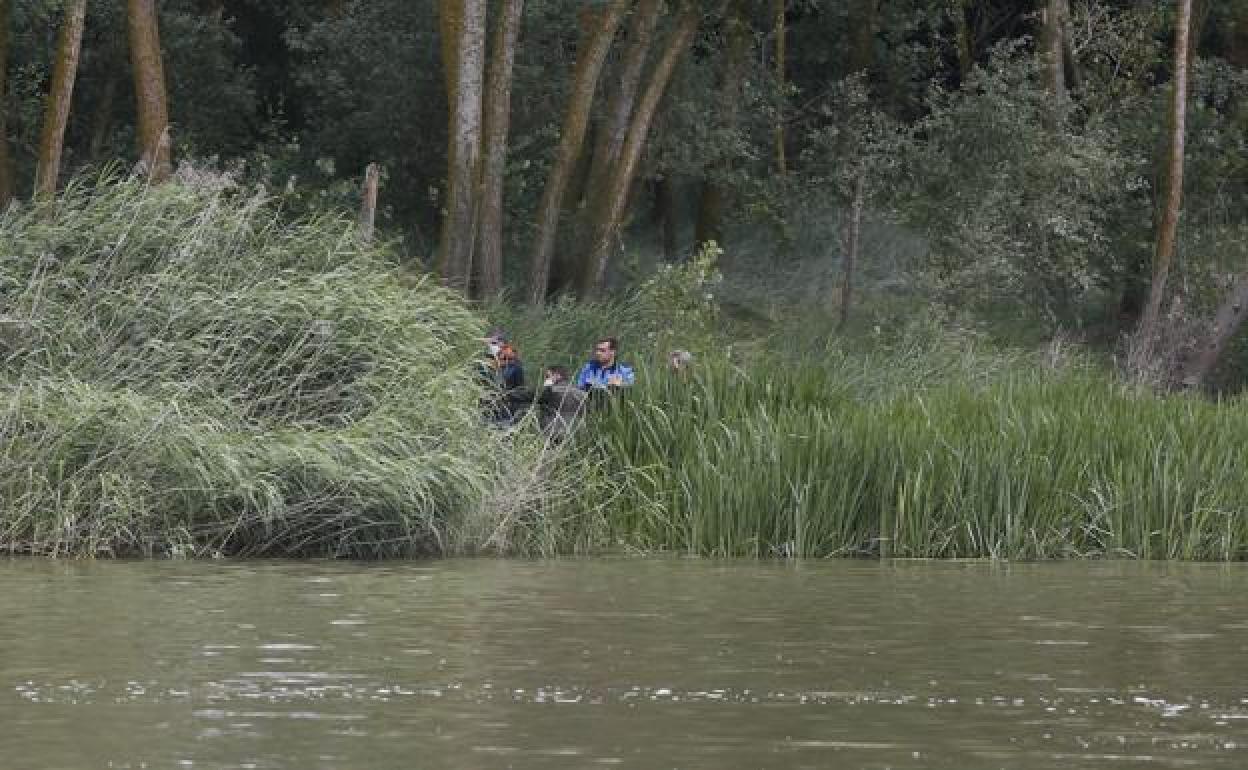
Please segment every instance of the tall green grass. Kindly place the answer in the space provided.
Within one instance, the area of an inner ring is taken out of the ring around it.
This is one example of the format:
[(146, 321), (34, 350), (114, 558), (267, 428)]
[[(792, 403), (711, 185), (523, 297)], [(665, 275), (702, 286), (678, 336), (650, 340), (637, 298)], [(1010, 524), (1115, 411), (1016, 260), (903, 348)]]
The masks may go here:
[[(1230, 560), (1248, 558), (1248, 457), (1242, 441), (1248, 422), (1242, 402), (1216, 403), (1136, 392), (1085, 366), (1057, 372), (1021, 359), (982, 362), (912, 353), (887, 360), (853, 356), (805, 367), (704, 365), (694, 379), (652, 378), (616, 403), (597, 423), (596, 438), (607, 462), (603, 470), (627, 485), (610, 511), (613, 539), (634, 548), (723, 556), (839, 556), (1048, 558), (1093, 556)], [(909, 371), (925, 374), (908, 380), (895, 375)]]
[[(376, 556), (544, 548), (554, 540), (546, 512), (564, 485), (539, 436), (505, 436), (482, 423), (472, 360), (484, 322), (454, 294), (399, 270), (387, 250), (361, 244), (349, 222), (333, 214), (287, 222), (275, 202), (209, 177), (148, 189), (136, 181), (79, 182), (51, 206), (9, 211), (0, 222), (0, 384), (6, 399), (0, 414), (0, 549), (13, 552), (86, 555), (172, 554)], [(496, 504), (502, 486), (509, 487), (506, 507)], [(511, 460), (525, 458), (528, 476)]]

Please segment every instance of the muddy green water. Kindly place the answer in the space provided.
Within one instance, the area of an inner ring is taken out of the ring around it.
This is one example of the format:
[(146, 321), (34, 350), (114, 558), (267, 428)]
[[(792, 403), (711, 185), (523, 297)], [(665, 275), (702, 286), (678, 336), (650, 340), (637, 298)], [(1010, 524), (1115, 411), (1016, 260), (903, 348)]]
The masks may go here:
[(425, 563), (0, 563), (0, 767), (15, 770), (99, 768), (575, 768), (610, 766), (657, 768), (1248, 768), (1248, 567), (1125, 563), (1008, 565), (977, 563), (719, 563), (675, 559), (536, 562), (472, 560)]

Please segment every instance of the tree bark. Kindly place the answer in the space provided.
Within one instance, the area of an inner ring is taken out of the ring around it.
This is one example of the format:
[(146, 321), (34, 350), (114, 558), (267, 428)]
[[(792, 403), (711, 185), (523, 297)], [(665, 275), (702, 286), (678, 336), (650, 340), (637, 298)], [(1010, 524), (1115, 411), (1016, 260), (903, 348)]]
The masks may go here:
[[(751, 40), (746, 0), (738, 0), (732, 4), (732, 11), (725, 20), (727, 47), (719, 95), (720, 108), (723, 112), (725, 128), (730, 135), (735, 134), (739, 123), (740, 106), (743, 98), (743, 88)], [(724, 180), (732, 171), (736, 158), (724, 155), (708, 166), (702, 183), (695, 229), (695, 242), (700, 244), (713, 240), (720, 245), (724, 245), (723, 214), (728, 195), (724, 187)]]
[(663, 4), (658, 0), (640, 0), (630, 22), (628, 35), (629, 43), (622, 63), (618, 85), (611, 96), (606, 109), (606, 116), (594, 150), (586, 192), (588, 197), (591, 222), (595, 219), (594, 212), (604, 199), (606, 187), (626, 137), (646, 63)]
[(968, 0), (949, 0), (949, 11), (955, 26), (955, 34), (959, 71), (959, 85), (965, 83), (969, 77), (974, 65), (974, 43), (972, 31), (967, 18), (967, 8)]
[(581, 286), (583, 296), (594, 296), (604, 285), (613, 244), (619, 228), (640, 157), (655, 113), (677, 64), (691, 44), (700, 22), (701, 14), (698, 4), (690, 2), (681, 12), (676, 28), (671, 32), (665, 48), (657, 63), (636, 111), (609, 186), (600, 221), (596, 225), (589, 261), (593, 269), (584, 273), (589, 279)]
[(0, 0), (0, 211), (6, 208), (14, 197), (16, 188), (15, 171), (8, 133), (8, 69), (9, 49), (12, 21), (12, 12), (10, 0)]
[(784, 107), (787, 101), (787, 88), (786, 69), (787, 47), (786, 0), (773, 0), (772, 7), (774, 30), (774, 73), (778, 94), (778, 103), (773, 132), (773, 138), (776, 170), (779, 175), (783, 176), (787, 175), (786, 137), (785, 124), (786, 115)]
[(491, 298), (498, 295), (502, 287), (503, 258), (502, 253), (503, 193), (506, 168), (514, 62), (524, 4), (524, 0), (503, 0), (493, 31), (492, 50), (487, 76), (484, 109), (484, 156), (481, 174), (481, 211), (476, 260), (479, 267), (478, 289), (481, 296)]
[(678, 250), (678, 234), (677, 230), (678, 222), (675, 184), (670, 174), (665, 174), (655, 181), (654, 197), (654, 212), (660, 233), (662, 254), (665, 262), (671, 263), (676, 261)]
[(375, 229), (375, 219), (379, 189), (380, 170), (376, 163), (369, 163), (366, 168), (361, 193), (361, 206), (359, 214), (359, 221), (360, 237), (363, 242), (369, 243), (373, 241)]
[(849, 49), (848, 72), (851, 74), (870, 71), (874, 60), (874, 48), (877, 23), (879, 0), (853, 0), (850, 8), (851, 20), (851, 36)]
[(1218, 309), (1208, 337), (1198, 349), (1196, 356), (1188, 364), (1182, 373), (1181, 383), (1185, 388), (1194, 389), (1202, 387), (1236, 333), (1248, 315), (1248, 274), (1240, 277)]
[(837, 329), (844, 330), (850, 320), (855, 271), (859, 258), (861, 238), (861, 224), (865, 195), (865, 176), (861, 171), (854, 181), (854, 188), (845, 236), (845, 254), (842, 265), (842, 277), (840, 315)]
[(1066, 0), (1047, 0), (1042, 14), (1041, 54), (1044, 60), (1046, 76), (1046, 85), (1054, 104), (1055, 123), (1059, 123), (1065, 108), (1067, 97), (1067, 86), (1065, 74), (1065, 12)]
[(65, 7), (45, 110), (39, 147), (39, 154), (35, 178), (35, 198), (50, 197), (55, 194), (59, 176), (64, 139), (81, 50), (81, 42), (85, 24), (86, 0), (70, 0)]
[(1168, 158), (1167, 193), (1158, 228), (1152, 278), (1148, 299), (1138, 330), (1137, 349), (1143, 363), (1151, 363), (1159, 323), (1161, 307), (1165, 297), (1168, 278), (1175, 250), (1181, 209), (1184, 166), (1185, 127), (1188, 67), (1189, 27), (1193, 0), (1179, 0), (1179, 13), (1176, 25), (1173, 88), (1170, 121), (1170, 142)]
[(162, 61), (156, 0), (128, 0), (128, 36), (136, 99), (137, 129), (140, 156), (153, 183), (160, 183), (169, 177), (172, 170), (168, 118), (167, 95)]
[(106, 146), (112, 133), (115, 110), (116, 95), (122, 75), (110, 72), (106, 77), (103, 90), (101, 94), (92, 119), (88, 154), (92, 161), (100, 161), (104, 156)]
[(486, 37), (486, 0), (442, 0), (443, 18), (455, 18), (459, 37), (455, 42), (452, 60), (455, 80), (449, 93), (447, 188), (437, 268), (445, 285), (467, 291), (471, 274), (479, 211), (477, 190), (481, 164), (483, 89)]
[(549, 282), (551, 261), (564, 194), (582, 148), (599, 76), (617, 29), (629, 0), (611, 0), (586, 31), (579, 46), (568, 103), (563, 121), (559, 146), (538, 208), (536, 237), (530, 265), (529, 300), (538, 306), (544, 302)]

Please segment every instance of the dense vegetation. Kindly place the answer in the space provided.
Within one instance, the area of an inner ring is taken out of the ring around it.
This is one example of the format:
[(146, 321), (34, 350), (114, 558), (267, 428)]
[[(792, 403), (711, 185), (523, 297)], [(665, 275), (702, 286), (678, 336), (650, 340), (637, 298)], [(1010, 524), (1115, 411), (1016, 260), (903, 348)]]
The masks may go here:
[[(1248, 556), (1238, 396), (1248, 373), (1248, 347), (1235, 335), (1248, 303), (1248, 0), (956, 0), (496, 0), (127, 0), (0, 0), (0, 386), (0, 548), (30, 553), (387, 555), (489, 551), (547, 553), (627, 547), (728, 555), (1114, 556), (1238, 559)], [(572, 442), (551, 446), (528, 424), (506, 434), (482, 424), (472, 363), (481, 331), (496, 323), (511, 330), (534, 378), (541, 364), (578, 365), (597, 335), (618, 334), (644, 381)], [(662, 373), (665, 352), (679, 346), (697, 354), (694, 375), (676, 380)], [(360, 183), (368, 163), (380, 169), (380, 192)]]

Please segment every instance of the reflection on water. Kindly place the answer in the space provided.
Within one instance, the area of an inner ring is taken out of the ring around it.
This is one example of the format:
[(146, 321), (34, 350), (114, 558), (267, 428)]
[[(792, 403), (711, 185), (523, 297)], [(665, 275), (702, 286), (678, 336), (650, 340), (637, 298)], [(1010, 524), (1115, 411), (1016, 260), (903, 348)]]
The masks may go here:
[(675, 560), (609, 560), (544, 563), (482, 560), (407, 564), (278, 563), (100, 563), (0, 562), (0, 767), (25, 769), (130, 768), (706, 767), (842, 767), (887, 768), (1248, 767), (1248, 567), (1241, 565), (897, 563), (849, 562), (785, 564)]

